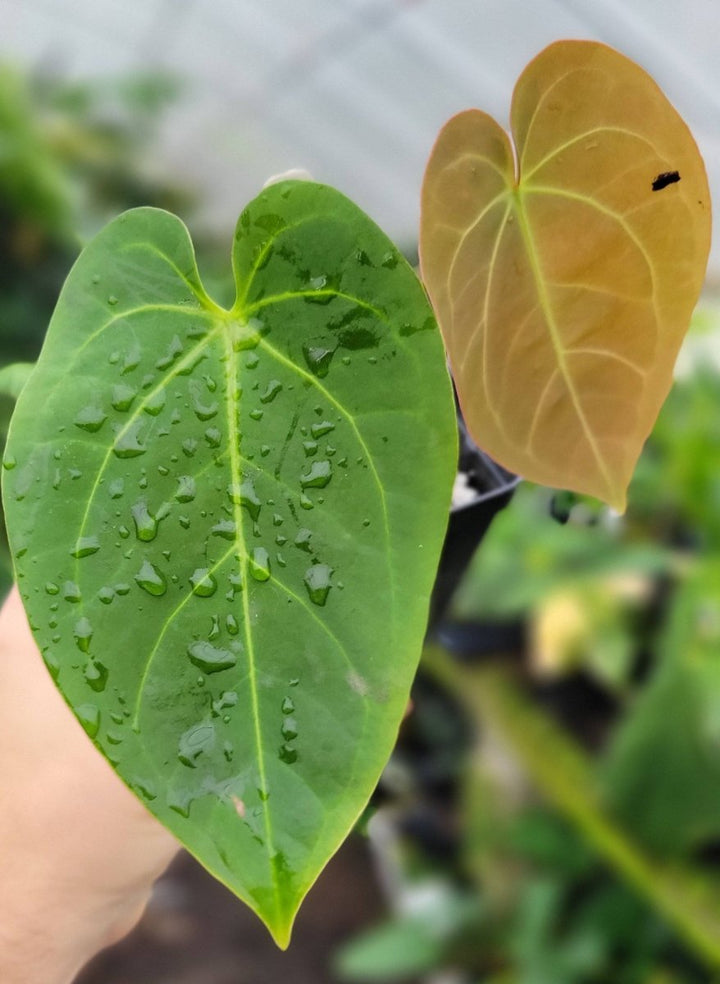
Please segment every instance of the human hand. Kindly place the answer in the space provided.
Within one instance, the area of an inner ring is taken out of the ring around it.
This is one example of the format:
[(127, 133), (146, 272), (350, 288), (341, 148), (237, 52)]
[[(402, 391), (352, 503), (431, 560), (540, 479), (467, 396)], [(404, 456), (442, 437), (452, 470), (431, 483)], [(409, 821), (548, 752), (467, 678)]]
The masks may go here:
[(138, 922), (154, 883), (178, 849), (178, 844), (123, 784), (83, 732), (52, 683), (30, 631), (18, 592), (14, 588), (0, 612), (0, 981), (4, 984), (69, 984), (83, 964), (99, 950), (124, 936)]

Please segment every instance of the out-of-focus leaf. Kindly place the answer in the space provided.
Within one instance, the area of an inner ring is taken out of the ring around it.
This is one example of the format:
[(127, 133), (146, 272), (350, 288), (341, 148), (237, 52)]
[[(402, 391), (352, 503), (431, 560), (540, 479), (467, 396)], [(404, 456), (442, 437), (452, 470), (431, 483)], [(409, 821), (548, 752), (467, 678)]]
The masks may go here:
[(336, 968), (339, 980), (351, 982), (380, 982), (401, 981), (432, 970), (438, 966), (445, 951), (444, 941), (428, 931), (428, 925), (425, 921), (411, 918), (404, 918), (389, 922), (366, 933), (345, 946), (337, 956)]
[(720, 836), (720, 600), (720, 563), (715, 559), (700, 564), (674, 602), (671, 621), (661, 638), (658, 670), (618, 730), (608, 756), (604, 775), (607, 799), (626, 827), (652, 849), (666, 854), (686, 852)]
[(524, 484), (515, 493), (511, 509), (507, 509), (495, 518), (454, 600), (455, 613), (462, 618), (509, 617), (525, 614), (557, 591), (587, 589), (602, 579), (645, 578), (665, 570), (674, 563), (670, 551), (654, 543), (628, 543), (602, 524), (590, 525), (570, 523), (562, 527), (550, 516), (546, 494), (542, 491)]
[(0, 393), (16, 401), (35, 367), (35, 363), (22, 363), (13, 363), (0, 369)]
[(704, 165), (689, 130), (652, 79), (636, 64), (600, 43), (564, 41), (549, 46), (528, 65), (516, 85), (511, 112), (513, 143), (493, 119), (476, 109), (458, 114), (445, 125), (432, 152), (423, 185), (420, 248), (422, 272), (444, 334), (465, 419), (477, 443), (510, 470), (536, 481), (596, 495), (622, 511), (635, 462), (671, 384), (672, 368), (703, 281), (710, 241), (710, 203)]
[(720, 403), (720, 373), (707, 367), (707, 361), (704, 369), (676, 383), (658, 419), (657, 424), (640, 460), (632, 486), (631, 505), (631, 520), (642, 523), (661, 537), (689, 536), (697, 543), (716, 551), (720, 548), (720, 431), (717, 425), (717, 416)]
[(401, 981), (432, 970), (449, 954), (454, 942), (470, 927), (476, 928), (482, 916), (482, 906), (477, 896), (454, 890), (439, 881), (436, 885), (419, 885), (415, 911), (393, 917), (382, 925), (372, 928), (341, 948), (336, 959), (336, 967), (339, 978), (348, 982)]
[(575, 932), (567, 939), (559, 942), (554, 931), (561, 917), (562, 887), (551, 879), (538, 879), (528, 886), (520, 901), (515, 918), (509, 947), (518, 963), (518, 984), (573, 984), (590, 979), (593, 972), (601, 970), (605, 955), (605, 942), (597, 927), (575, 927)]
[(485, 722), (495, 732), (504, 736), (507, 744), (549, 805), (570, 820), (602, 858), (674, 928), (713, 969), (720, 969), (720, 912), (718, 882), (696, 867), (664, 862), (648, 853), (643, 845), (624, 829), (607, 808), (601, 783), (588, 757), (555, 723), (547, 714), (532, 704), (508, 674), (496, 667), (462, 667), (437, 648), (427, 647), (422, 663), (461, 700), (481, 728)]
[(333, 189), (307, 182), (285, 182), (266, 189), (240, 216), (232, 254), (238, 300), (226, 311), (209, 298), (200, 282), (190, 237), (178, 218), (157, 209), (137, 209), (114, 220), (83, 251), (65, 284), (36, 369), (21, 395), (10, 426), (2, 490), (19, 587), (40, 649), (68, 703), (120, 775), (202, 863), (255, 909), (283, 946), (304, 896), (365, 805), (394, 743), (422, 645), (432, 585), (445, 530), (457, 457), (455, 409), (439, 333), (418, 279), (387, 238), (357, 207)]
[(0, 66), (0, 186), (3, 194), (2, 205), (54, 232), (67, 232), (69, 226), (71, 195), (68, 179), (55, 155), (51, 151), (47, 137), (38, 121), (29, 86), (20, 73), (7, 66)]

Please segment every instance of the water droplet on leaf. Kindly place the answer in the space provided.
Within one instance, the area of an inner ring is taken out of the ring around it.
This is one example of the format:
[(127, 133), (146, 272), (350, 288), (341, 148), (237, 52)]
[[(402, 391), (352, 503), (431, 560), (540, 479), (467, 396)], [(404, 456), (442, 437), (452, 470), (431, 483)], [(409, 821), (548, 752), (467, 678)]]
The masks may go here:
[(136, 388), (123, 384), (119, 384), (113, 387), (111, 399), (111, 404), (115, 410), (122, 412), (128, 411), (138, 392)]
[(124, 359), (121, 369), (121, 375), (127, 374), (133, 371), (140, 363), (142, 353), (139, 344), (135, 343), (131, 348)]
[(137, 585), (149, 594), (158, 597), (164, 595), (167, 589), (167, 582), (165, 576), (149, 561), (145, 560), (140, 570), (134, 577)]
[(113, 452), (119, 459), (126, 459), (141, 456), (147, 451), (146, 447), (140, 443), (138, 436), (139, 424), (136, 423), (126, 431), (121, 431), (116, 438), (113, 448)]
[(88, 653), (93, 633), (92, 625), (87, 618), (82, 616), (75, 625), (73, 632), (76, 643), (81, 652)]
[(233, 483), (227, 487), (227, 494), (233, 503), (245, 506), (253, 521), (257, 521), (260, 513), (261, 503), (251, 479), (245, 479), (240, 485)]
[(294, 717), (288, 716), (283, 719), (281, 727), (282, 737), (289, 741), (295, 739), (298, 733), (297, 726), (297, 722)]
[(181, 763), (191, 768), (195, 768), (199, 757), (203, 754), (211, 751), (215, 743), (215, 728), (210, 724), (199, 724), (190, 728), (180, 737), (178, 748), (178, 758)]
[(263, 547), (254, 547), (249, 558), (249, 568), (251, 576), (257, 581), (263, 582), (268, 580), (271, 576), (269, 556), (267, 550)]
[(90, 433), (94, 433), (100, 430), (107, 417), (105, 413), (100, 407), (94, 406), (88, 406), (81, 410), (75, 418), (74, 423), (77, 427)]
[(234, 521), (227, 519), (229, 520), (222, 520), (213, 526), (211, 530), (212, 535), (219, 536), (229, 541), (233, 541), (236, 537), (236, 525)]
[(156, 361), (155, 366), (158, 370), (163, 370), (169, 368), (173, 363), (183, 352), (183, 346), (179, 337), (175, 335), (170, 343), (166, 354)]
[(331, 480), (332, 476), (332, 463), (328, 460), (323, 460), (319, 461), (314, 461), (311, 465), (309, 472), (301, 475), (300, 482), (303, 489), (308, 488), (323, 488), (327, 486)]
[(100, 714), (99, 710), (95, 705), (87, 704), (83, 704), (75, 708), (75, 714), (83, 728), (91, 739), (96, 737), (99, 731), (100, 719)]
[(103, 664), (96, 660), (89, 659), (84, 668), (84, 677), (89, 686), (96, 692), (101, 692), (105, 690), (108, 676), (108, 670)]
[(304, 576), (304, 583), (311, 601), (320, 606), (324, 606), (326, 602), (331, 585), (330, 579), (333, 572), (329, 565), (325, 564), (313, 564), (306, 572)]
[(264, 391), (260, 396), (260, 401), (265, 404), (272, 402), (282, 390), (282, 383), (278, 380), (274, 379), (269, 381)]
[(191, 644), (187, 651), (191, 663), (209, 675), (235, 666), (237, 662), (237, 655), (233, 651), (218, 648), (206, 641), (199, 640)]
[(203, 393), (199, 381), (192, 380), (190, 383), (190, 389), (195, 416), (201, 421), (206, 421), (211, 419), (217, 415), (219, 407), (216, 400), (209, 404), (204, 403), (202, 399)]
[(79, 603), (81, 600), (81, 594), (79, 586), (74, 581), (65, 581), (63, 588), (63, 596), (65, 600), (71, 603)]
[(144, 412), (152, 416), (158, 416), (166, 404), (166, 394), (164, 390), (160, 390), (152, 396), (144, 403), (142, 408)]
[(287, 764), (294, 764), (297, 760), (298, 754), (296, 749), (288, 742), (286, 742), (280, 747), (279, 758)]
[(335, 350), (320, 346), (312, 346), (304, 343), (303, 348), (303, 353), (309, 369), (319, 378), (324, 378), (328, 374)]
[(147, 502), (142, 498), (131, 507), (131, 511), (134, 521), (137, 539), (143, 542), (150, 542), (156, 538), (160, 520), (166, 516), (169, 510), (167, 506), (161, 506), (156, 516), (151, 515), (148, 509)]
[(79, 538), (74, 549), (70, 551), (70, 555), (77, 559), (89, 556), (99, 551), (100, 547), (99, 541), (96, 536), (88, 536)]
[(335, 425), (329, 421), (325, 420), (321, 422), (312, 424), (310, 429), (313, 438), (316, 439), (325, 435), (335, 429)]
[(234, 691), (223, 691), (212, 703), (212, 712), (215, 717), (219, 717), (223, 711), (228, 709), (237, 705), (238, 701), (238, 694)]
[(217, 583), (214, 577), (210, 573), (208, 568), (197, 568), (189, 579), (192, 586), (193, 593), (201, 597), (209, 597), (213, 595), (217, 588)]

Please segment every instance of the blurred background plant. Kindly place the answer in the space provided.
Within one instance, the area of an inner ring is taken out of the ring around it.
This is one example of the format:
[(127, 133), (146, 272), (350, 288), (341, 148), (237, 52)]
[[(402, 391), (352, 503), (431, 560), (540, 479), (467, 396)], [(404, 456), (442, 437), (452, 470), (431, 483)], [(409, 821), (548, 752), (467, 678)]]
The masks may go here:
[[(244, 908), (184, 858), (161, 883), (145, 919), (132, 938), (97, 959), (81, 978), (82, 984), (234, 984), (248, 976), (257, 984), (290, 974), (295, 984), (399, 981), (450, 984), (708, 984), (720, 973), (720, 433), (720, 301), (710, 282), (678, 365), (678, 378), (638, 467), (623, 518), (589, 500), (522, 485), (494, 521), (427, 648), (398, 746), (357, 833), (310, 895), (288, 955), (278, 954)], [(159, 167), (151, 151), (184, 93), (185, 77), (157, 70), (81, 79), (49, 68), (26, 70), (7, 64), (0, 68), (0, 365), (35, 359), (58, 292), (83, 240), (121, 209), (144, 203), (170, 208), (190, 221), (205, 281), (219, 299), (228, 291), (227, 240), (234, 214), (222, 230), (197, 219), (207, 190), (187, 179), (187, 169)], [(373, 30), (387, 35), (399, 57), (454, 70), (474, 87), (477, 64), (432, 54), (420, 31), (408, 36), (417, 47), (399, 45), (390, 14), (413, 4), (374, 5), (358, 2)], [(309, 126), (301, 160), (282, 154), (283, 166), (305, 164), (325, 181), (334, 178), (311, 157), (323, 134)], [(286, 47), (285, 90), (309, 65), (308, 49)], [(563, 30), (529, 18), (529, 55)], [(629, 41), (624, 50), (637, 58), (645, 36), (607, 1)], [(331, 128), (354, 115), (326, 98), (313, 103)], [(448, 109), (425, 102), (432, 127), (465, 104), (447, 85)], [(338, 61), (353, 59), (357, 40), (330, 26)], [(709, 119), (714, 105), (695, 75), (689, 77)], [(0, 427), (5, 434), (13, 402), (0, 400)], [(429, 152), (429, 141), (407, 140), (409, 152)], [(3, 584), (10, 585), (9, 557), (0, 551)], [(292, 102), (275, 111), (274, 122), (292, 117)], [(355, 154), (334, 148), (335, 158), (355, 166)], [(354, 197), (370, 208), (367, 186)], [(555, 5), (577, 11), (582, 2)], [(512, 82), (501, 88), (505, 105)]]

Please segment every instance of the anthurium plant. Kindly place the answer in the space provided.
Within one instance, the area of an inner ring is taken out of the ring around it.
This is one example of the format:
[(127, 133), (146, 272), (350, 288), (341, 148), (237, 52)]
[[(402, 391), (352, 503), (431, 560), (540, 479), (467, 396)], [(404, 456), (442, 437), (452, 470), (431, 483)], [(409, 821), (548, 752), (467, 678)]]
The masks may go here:
[(686, 126), (644, 70), (595, 42), (560, 42), (543, 51), (521, 75), (512, 101), (512, 138), (477, 109), (459, 114), (445, 126), (431, 155), (424, 183), (420, 243), (423, 286), (391, 241), (350, 201), (328, 186), (290, 179), (267, 187), (239, 217), (231, 254), (237, 299), (226, 310), (205, 293), (185, 225), (165, 211), (142, 207), (119, 216), (88, 244), (67, 278), (35, 369), (14, 368), (0, 384), (19, 394), (4, 461), (3, 494), (16, 577), (37, 643), (61, 692), (94, 743), (147, 806), (206, 867), (258, 913), (281, 946), (287, 945), (299, 903), (363, 810), (393, 746), (421, 651), (430, 597), (446, 526), (457, 459), (456, 415), (446, 352), (466, 421), (478, 444), (509, 469), (534, 480), (597, 495), (620, 510), (635, 461), (670, 384), (673, 363), (703, 280), (710, 235), (709, 197), (702, 161)]

